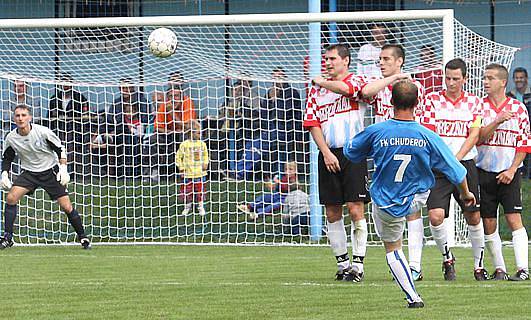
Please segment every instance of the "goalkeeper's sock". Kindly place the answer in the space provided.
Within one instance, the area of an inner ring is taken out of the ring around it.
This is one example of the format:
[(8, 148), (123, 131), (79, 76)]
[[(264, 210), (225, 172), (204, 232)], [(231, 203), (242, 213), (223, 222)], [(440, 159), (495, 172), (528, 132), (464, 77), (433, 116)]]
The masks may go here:
[(453, 257), (447, 243), (447, 235), (446, 231), (445, 222), (443, 221), (444, 222), (437, 226), (430, 225), (431, 232), (437, 246), (443, 257), (443, 261), (448, 261), (453, 259)]
[(77, 234), (79, 239), (85, 238), (86, 237), (81, 219), (76, 209), (75, 208), (69, 213), (67, 213), (67, 216), (70, 223), (73, 227)]
[(13, 236), (14, 230), (14, 224), (17, 214), (17, 205), (11, 205), (6, 203), (5, 207), (4, 218), (4, 236), (7, 240), (11, 240)]
[(347, 247), (347, 239), (346, 232), (344, 226), (343, 219), (332, 223), (330, 222), (327, 223), (328, 229), (327, 235), (334, 255), (336, 258), (338, 266), (338, 269), (342, 270), (348, 268), (350, 264)]
[(493, 234), (485, 235), (485, 246), (487, 250), (490, 254), (492, 258), (494, 267), (503, 271), (506, 272), (506, 267), (503, 256), (501, 239), (497, 230)]
[(409, 265), (402, 251), (403, 250), (396, 250), (386, 254), (387, 263), (396, 282), (405, 294), (408, 302), (422, 301), (415, 288)]
[(409, 263), (410, 267), (417, 271), (421, 271), (421, 262), (423, 246), (424, 228), (422, 217), (411, 221), (407, 221), (408, 231), (408, 247)]
[(484, 261), (484, 249), (485, 245), (484, 236), (484, 231), (482, 222), (478, 223), (480, 224), (474, 225), (468, 225), (469, 235), (471, 243), (474, 260), (474, 269), (482, 269)]
[(516, 265), (518, 270), (525, 269), (523, 270), (528, 270), (528, 238), (527, 233), (525, 227), (521, 228), (512, 232), (512, 238), (513, 246), (515, 254)]

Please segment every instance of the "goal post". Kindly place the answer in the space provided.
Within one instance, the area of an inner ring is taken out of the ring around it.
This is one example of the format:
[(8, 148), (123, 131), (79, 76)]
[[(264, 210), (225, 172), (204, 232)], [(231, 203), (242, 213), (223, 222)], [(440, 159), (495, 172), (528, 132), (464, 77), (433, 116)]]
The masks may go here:
[[(499, 62), (510, 68), (516, 49), (490, 41), (473, 32), (454, 19), (452, 10), (399, 11), (189, 16), (118, 18), (20, 19), (0, 20), (0, 101), (2, 105), (2, 137), (11, 129), (10, 112), (15, 104), (23, 103), (32, 106), (35, 122), (47, 125), (58, 134), (67, 147), (72, 178), (69, 191), (94, 242), (115, 243), (312, 244), (325, 243), (324, 216), (318, 200), (316, 147), (310, 147), (309, 134), (303, 130), (302, 124), (309, 79), (320, 72), (323, 48), (336, 41), (348, 44), (352, 50), (352, 71), (356, 73), (359, 47), (371, 41), (371, 26), (378, 24), (385, 28), (387, 41), (402, 44), (406, 50), (405, 70), (421, 78), (441, 75), (441, 65), (453, 57), (462, 57), (469, 64), (470, 78), (467, 90), (482, 95), (481, 76), (486, 63)], [(74, 241), (74, 235), (65, 217), (41, 189), (20, 202), (15, 238), (18, 243), (61, 243)], [(186, 136), (166, 118), (185, 104), (202, 126), (201, 137), (209, 149), (210, 161), (202, 190), (193, 190), (176, 166), (175, 155)], [(156, 58), (149, 53), (147, 38), (151, 31), (161, 26), (171, 29), (178, 37), (177, 53), (165, 59)], [(285, 198), (295, 190), (309, 198), (310, 212), (291, 212)], [(458, 245), (467, 239), (459, 210), (455, 210), (452, 238)], [(433, 51), (435, 64), (425, 66), (420, 49), (429, 46)], [(370, 243), (378, 241), (369, 215)], [(283, 181), (283, 189), (269, 189), (277, 179)], [(372, 123), (372, 108), (367, 108), (366, 125)], [(12, 172), (15, 176), (20, 170), (15, 162)], [(206, 215), (200, 214), (199, 205), (205, 209)], [(290, 176), (289, 170), (296, 171), (296, 177)]]

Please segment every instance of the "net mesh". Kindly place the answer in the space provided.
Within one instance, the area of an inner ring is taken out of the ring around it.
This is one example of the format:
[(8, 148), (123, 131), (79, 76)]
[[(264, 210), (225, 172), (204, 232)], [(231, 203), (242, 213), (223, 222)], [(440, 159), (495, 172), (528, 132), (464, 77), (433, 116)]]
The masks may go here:
[[(302, 128), (309, 69), (309, 23), (264, 24), (193, 26), (166, 26), (177, 34), (178, 48), (174, 55), (163, 60), (148, 53), (147, 38), (155, 26), (98, 28), (0, 29), (0, 88), (2, 104), (2, 137), (13, 128), (12, 111), (15, 105), (23, 103), (32, 106), (34, 122), (46, 125), (56, 132), (68, 149), (69, 167), (73, 180), (68, 187), (72, 201), (82, 216), (88, 233), (97, 242), (297, 243), (310, 243), (308, 210), (309, 176), (309, 135)], [(418, 19), (414, 20), (322, 23), (321, 46), (338, 41), (351, 45), (354, 72), (379, 74), (375, 58), (360, 52), (362, 46), (375, 41), (371, 29), (377, 24), (383, 27), (387, 42), (401, 43), (407, 51), (404, 71), (410, 72), (426, 86), (428, 92), (442, 88), (442, 19)], [(15, 240), (24, 243), (74, 242), (75, 234), (58, 208), (41, 189), (21, 201)], [(467, 91), (482, 95), (481, 76), (486, 63), (497, 62), (510, 67), (515, 49), (484, 39), (455, 20), (454, 55), (468, 61), (470, 73)], [(209, 165), (205, 178), (192, 180), (181, 174), (175, 159), (178, 149), (190, 135), (176, 122), (169, 121), (172, 115), (181, 120), (196, 118), (201, 126), (199, 135), (209, 152)], [(456, 240), (466, 241), (466, 225), (457, 210), (456, 221)], [(377, 241), (372, 222), (369, 221), (369, 241)], [(16, 162), (12, 167), (15, 175), (20, 171)], [(372, 121), (369, 111), (366, 124)]]

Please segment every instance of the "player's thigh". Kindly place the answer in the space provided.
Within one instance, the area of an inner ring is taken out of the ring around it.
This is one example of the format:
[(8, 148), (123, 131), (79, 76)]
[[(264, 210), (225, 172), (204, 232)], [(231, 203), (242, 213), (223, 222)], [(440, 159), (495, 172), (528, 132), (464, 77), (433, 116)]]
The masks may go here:
[(499, 192), (498, 194), (500, 203), (501, 203), (505, 213), (522, 213), (521, 179), (522, 181), (522, 172), (519, 168), (515, 174), (513, 179), (510, 184), (499, 184)]
[(370, 202), (370, 197), (368, 189), (368, 175), (367, 162), (363, 161), (359, 163), (352, 163), (341, 154), (340, 164), (341, 166), (341, 181), (343, 193), (343, 198), (345, 202), (357, 203), (356, 202), (366, 203)]
[(498, 200), (498, 183), (496, 178), (497, 174), (496, 173), (488, 172), (478, 168), (478, 172), (480, 189), (480, 213), (482, 218), (497, 218)]
[(466, 176), (468, 188), (474, 195), (476, 199), (476, 204), (471, 206), (466, 206), (460, 198), (458, 189), (454, 185), (453, 195), (460, 207), (464, 213), (471, 213), (476, 212), (480, 210), (480, 201), (479, 178), (479, 174), (477, 169), (473, 160), (469, 160), (461, 162), (467, 171), (467, 176)]
[(70, 213), (73, 209), (73, 208), (72, 204), (68, 195), (65, 195), (58, 197), (56, 200), (59, 205), (64, 212)]
[(61, 197), (69, 195), (65, 186), (61, 185), (59, 181), (56, 180), (56, 175), (58, 168), (56, 167), (41, 173), (38, 173), (38, 177), (40, 185), (49, 195), (52, 200), (56, 200)]
[(8, 204), (13, 205), (17, 204), (24, 195), (28, 194), (31, 191), (21, 186), (13, 186), (8, 192), (6, 200)]
[(444, 209), (444, 217), (447, 218), (448, 216), (450, 200), (452, 193), (454, 189), (454, 186), (446, 177), (439, 173), (436, 173), (435, 185), (431, 188), (429, 196), (427, 200), (427, 207), (429, 211), (431, 211), (430, 215), (434, 212), (433, 209)]
[(379, 208), (375, 205), (372, 210), (374, 210), (373, 215), (374, 222), (377, 233), (384, 242), (395, 242), (400, 240), (404, 231), (405, 225), (405, 217), (394, 217), (385, 212)]
[(335, 173), (328, 171), (324, 163), (324, 159), (322, 153), (319, 153), (318, 162), (319, 188), (319, 197), (321, 205), (343, 205), (345, 202), (343, 198), (342, 182), (341, 177), (341, 173)]
[[(17, 195), (24, 191), (22, 189), (27, 190), (22, 196), (25, 194), (29, 194), (33, 193), (35, 189), (36, 189), (40, 186), (40, 182), (38, 178), (35, 173), (24, 170), (18, 176), (13, 179), (13, 188), (22, 188), (18, 190), (16, 192)], [(9, 200), (9, 193), (8, 198)], [(22, 197), (18, 198), (19, 199)]]

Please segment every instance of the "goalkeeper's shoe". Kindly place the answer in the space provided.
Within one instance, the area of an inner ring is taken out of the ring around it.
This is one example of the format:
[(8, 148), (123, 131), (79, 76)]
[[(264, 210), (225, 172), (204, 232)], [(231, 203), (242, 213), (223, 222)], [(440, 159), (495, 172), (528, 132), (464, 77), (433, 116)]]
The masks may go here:
[(83, 249), (87, 250), (91, 249), (91, 243), (89, 239), (85, 237), (83, 238), (81, 238), (80, 243)]
[(503, 281), (504, 280), (508, 280), (508, 276), (506, 272), (504, 270), (497, 268), (494, 272), (490, 277), (491, 280), (499, 281), (499, 280)]
[(528, 280), (530, 279), (529, 275), (529, 271), (524, 269), (519, 269), (515, 274), (515, 275), (509, 277), (508, 280), (513, 281), (523, 281)]
[(8, 239), (3, 237), (0, 237), (0, 250), (2, 250), (13, 246), (14, 244), (13, 240), (12, 239)]
[(410, 268), (412, 276), (414, 281), (421, 281), (423, 280), (423, 276), (422, 271), (418, 271), (413, 268)]
[(483, 268), (479, 268), (474, 270), (474, 276), (475, 280), (480, 281), (484, 281), (489, 280), (489, 276), (487, 271)]
[(455, 257), (454, 257), (450, 260), (444, 261), (442, 265), (442, 269), (444, 274), (444, 280), (449, 281), (454, 281), (456, 280), (455, 263)]
[(423, 308), (424, 306), (424, 304), (422, 300), (420, 301), (408, 302), (408, 308)]

